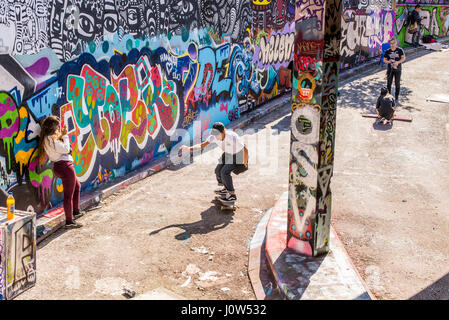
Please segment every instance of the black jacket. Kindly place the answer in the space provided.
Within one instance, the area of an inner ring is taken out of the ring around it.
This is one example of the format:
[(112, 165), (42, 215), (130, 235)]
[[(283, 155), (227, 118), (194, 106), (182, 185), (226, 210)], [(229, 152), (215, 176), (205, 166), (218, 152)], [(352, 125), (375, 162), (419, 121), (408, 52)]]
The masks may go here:
[(410, 25), (416, 22), (419, 24), (420, 24), (422, 19), (419, 14), (416, 10), (414, 10), (410, 13), (409, 22)]

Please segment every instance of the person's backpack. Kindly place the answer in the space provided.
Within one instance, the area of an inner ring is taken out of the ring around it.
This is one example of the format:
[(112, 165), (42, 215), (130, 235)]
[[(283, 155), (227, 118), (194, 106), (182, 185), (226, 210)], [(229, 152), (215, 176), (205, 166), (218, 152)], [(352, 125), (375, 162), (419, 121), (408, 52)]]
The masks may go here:
[(422, 42), (425, 43), (431, 43), (435, 42), (435, 37), (431, 35), (426, 35), (422, 37)]

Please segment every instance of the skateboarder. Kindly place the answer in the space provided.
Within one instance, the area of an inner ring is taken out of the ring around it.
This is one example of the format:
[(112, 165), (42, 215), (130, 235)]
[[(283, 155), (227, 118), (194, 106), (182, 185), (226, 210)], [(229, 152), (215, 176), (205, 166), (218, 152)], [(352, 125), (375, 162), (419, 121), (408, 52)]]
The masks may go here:
[(383, 122), (385, 124), (390, 125), (395, 111), (395, 101), (393, 97), (388, 91), (387, 87), (383, 87), (382, 89), (381, 87), (381, 93), (377, 100), (376, 107), (377, 115), (378, 113), (379, 122)]
[(198, 145), (190, 147), (184, 146), (180, 147), (181, 151), (187, 151), (191, 152), (197, 150), (202, 150), (210, 144), (213, 143), (217, 144), (223, 151), (223, 153), (215, 170), (216, 177), (219, 187), (215, 192), (219, 194), (221, 199), (228, 202), (235, 202), (237, 199), (234, 188), (231, 173), (240, 174), (248, 169), (248, 150), (239, 136), (233, 131), (225, 129), (225, 126), (220, 122), (215, 122), (212, 128), (211, 134), (206, 141)]

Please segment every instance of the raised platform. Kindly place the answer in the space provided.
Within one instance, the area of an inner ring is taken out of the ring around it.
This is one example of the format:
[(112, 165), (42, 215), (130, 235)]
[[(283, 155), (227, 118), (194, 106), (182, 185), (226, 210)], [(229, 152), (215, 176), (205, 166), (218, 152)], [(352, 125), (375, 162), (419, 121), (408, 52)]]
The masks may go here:
[[(283, 298), (291, 300), (371, 300), (372, 296), (368, 291), (362, 279), (357, 272), (341, 242), (332, 227), (330, 237), (330, 252), (326, 255), (319, 257), (311, 257), (300, 255), (286, 247), (287, 227), (287, 214), (288, 196), (286, 191), (276, 203), (272, 209), (265, 230), (256, 229), (256, 233), (253, 239), (261, 239), (265, 231), (265, 256), (269, 266), (269, 270), (276, 282), (276, 287)], [(252, 282), (255, 289), (259, 288), (262, 281), (256, 279), (253, 272)], [(250, 271), (257, 268), (255, 259), (251, 259), (251, 251), (249, 267)], [(264, 297), (259, 293), (263, 291), (259, 289), (255, 296), (259, 299)]]

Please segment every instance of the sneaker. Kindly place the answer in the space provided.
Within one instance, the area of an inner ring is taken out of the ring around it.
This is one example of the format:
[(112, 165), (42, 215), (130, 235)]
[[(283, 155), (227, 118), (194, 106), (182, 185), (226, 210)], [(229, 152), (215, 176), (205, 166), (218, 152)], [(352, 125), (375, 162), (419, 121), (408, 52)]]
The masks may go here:
[(74, 221), (68, 222), (70, 221), (66, 222), (65, 229), (70, 229), (81, 228), (83, 225)]
[(73, 215), (74, 219), (77, 219), (81, 217), (85, 214), (85, 211), (73, 211)]
[(384, 117), (380, 117), (379, 119), (378, 117), (378, 123), (383, 123), (385, 119)]
[(226, 195), (227, 193), (227, 189), (223, 187), (224, 188), (219, 188), (213, 191), (217, 194), (222, 195)]
[(237, 200), (237, 198), (235, 194), (231, 194), (227, 192), (227, 193), (219, 198), (224, 201), (230, 201), (228, 202), (235, 201)]

